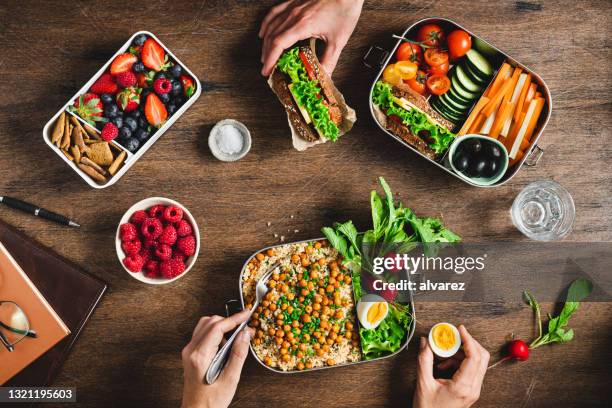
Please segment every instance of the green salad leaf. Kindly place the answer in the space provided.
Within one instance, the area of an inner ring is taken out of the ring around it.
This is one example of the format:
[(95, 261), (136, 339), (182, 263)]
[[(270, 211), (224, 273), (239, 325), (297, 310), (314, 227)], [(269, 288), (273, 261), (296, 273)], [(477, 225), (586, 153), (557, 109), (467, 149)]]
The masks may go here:
[(391, 85), (382, 81), (378, 81), (375, 85), (372, 95), (372, 102), (385, 112), (387, 116), (396, 116), (400, 118), (403, 124), (407, 126), (414, 135), (419, 135), (425, 130), (428, 134), (426, 141), (431, 149), (438, 154), (444, 153), (448, 148), (456, 136), (447, 129), (431, 122), (426, 114), (416, 109), (407, 110), (400, 106), (393, 100), (392, 87)]
[(321, 89), (317, 81), (309, 78), (305, 67), (299, 55), (299, 47), (294, 47), (283, 54), (278, 61), (277, 66), (280, 71), (286, 74), (290, 77), (292, 83), (291, 92), (294, 96), (298, 105), (306, 109), (316, 129), (326, 138), (332, 141), (336, 141), (339, 136), (339, 128), (331, 119), (329, 111), (325, 105), (321, 96)]
[(389, 312), (386, 318), (374, 329), (369, 330), (362, 327), (360, 329), (360, 333), (362, 349), (365, 359), (371, 359), (380, 357), (397, 351), (401, 346), (406, 334), (409, 330), (412, 319), (410, 313), (409, 306), (394, 303), (389, 305)]

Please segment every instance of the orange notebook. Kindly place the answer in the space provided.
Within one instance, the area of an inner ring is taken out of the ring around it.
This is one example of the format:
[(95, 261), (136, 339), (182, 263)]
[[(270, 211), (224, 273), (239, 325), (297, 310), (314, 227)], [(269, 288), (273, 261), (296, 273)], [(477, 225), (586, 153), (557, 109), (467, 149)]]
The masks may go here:
[(0, 301), (11, 301), (17, 303), (27, 316), (31, 329), (37, 332), (37, 338), (25, 338), (15, 345), (14, 352), (9, 352), (0, 342), (0, 385), (3, 384), (46, 352), (64, 338), (70, 334), (69, 329), (54, 311), (3, 245), (0, 242)]

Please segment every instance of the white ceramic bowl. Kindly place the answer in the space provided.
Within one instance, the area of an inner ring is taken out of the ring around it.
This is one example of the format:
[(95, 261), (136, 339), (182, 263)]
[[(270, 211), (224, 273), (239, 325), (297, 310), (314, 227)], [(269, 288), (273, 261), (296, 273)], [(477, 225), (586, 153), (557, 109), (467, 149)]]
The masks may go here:
[[(148, 284), (158, 285), (170, 283), (183, 277), (191, 270), (197, 258), (200, 248), (200, 239), (199, 230), (195, 219), (185, 206), (173, 200), (161, 197), (151, 197), (142, 200), (130, 207), (122, 217), (117, 228), (115, 242), (117, 255), (121, 265), (126, 272), (133, 278)], [(165, 205), (163, 206), (175, 205), (183, 210), (183, 217), (191, 224), (196, 241), (196, 249), (195, 254), (187, 259), (185, 271), (180, 275), (171, 279), (157, 278), (151, 278), (147, 277), (141, 272), (133, 273), (126, 268), (122, 260), (127, 256), (122, 248), (120, 236), (120, 226), (125, 223), (128, 223), (130, 218), (134, 212), (141, 210), (146, 210), (155, 205)]]

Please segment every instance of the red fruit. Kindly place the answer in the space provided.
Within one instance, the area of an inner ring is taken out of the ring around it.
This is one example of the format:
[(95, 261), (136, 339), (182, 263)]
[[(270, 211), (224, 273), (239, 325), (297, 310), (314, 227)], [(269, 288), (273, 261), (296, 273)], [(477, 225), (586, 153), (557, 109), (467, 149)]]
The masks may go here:
[(158, 243), (156, 240), (152, 239), (146, 239), (143, 243), (143, 248), (152, 250), (153, 251), (157, 248), (159, 244)]
[(130, 218), (130, 222), (134, 223), (132, 224), (140, 225), (148, 216), (146, 212), (142, 210), (141, 210), (134, 212)]
[(154, 89), (157, 94), (165, 94), (169, 93), (172, 88), (172, 84), (168, 79), (164, 78), (159, 78), (154, 81), (153, 85)]
[(150, 249), (145, 248), (143, 247), (139, 253), (139, 254), (143, 259), (144, 264), (145, 264), (154, 257), (154, 252)]
[(177, 247), (182, 253), (188, 257), (192, 256), (195, 254), (196, 248), (196, 241), (194, 236), (188, 236), (186, 237), (180, 238), (177, 243)]
[(169, 222), (176, 223), (180, 221), (182, 219), (183, 215), (183, 211), (180, 207), (173, 205), (171, 205), (165, 209), (163, 216), (164, 220), (168, 221)]
[(190, 235), (192, 235), (193, 231), (191, 226), (188, 221), (187, 221), (183, 219), (178, 222), (177, 227), (177, 233), (179, 237), (184, 237)]
[(118, 135), (118, 128), (114, 124), (109, 122), (108, 124), (107, 122), (101, 132), (101, 138), (105, 141), (110, 141), (115, 139)]
[(112, 75), (110, 74), (104, 74), (91, 86), (90, 91), (97, 94), (105, 94), (103, 93), (111, 94), (115, 94), (118, 90), (117, 86)]
[(130, 53), (124, 53), (117, 56), (113, 61), (110, 68), (110, 74), (115, 75), (131, 70), (133, 64), (137, 62), (138, 58), (134, 55)]
[(194, 82), (189, 76), (185, 75), (180, 75), (180, 79), (183, 89), (185, 96), (190, 97), (194, 94), (195, 90), (195, 86)]
[(154, 260), (149, 260), (149, 261), (145, 263), (145, 274), (146, 276), (151, 278), (155, 278), (159, 276), (159, 262)]
[(100, 121), (104, 121), (103, 115), (103, 105), (98, 95), (93, 93), (87, 93), (80, 96), (74, 103), (73, 107), (71, 107), (70, 111), (76, 114), (91, 125), (95, 127), (95, 122)]
[(137, 254), (140, 252), (141, 248), (141, 243), (138, 239), (131, 241), (123, 241), (122, 243), (122, 247), (125, 253), (129, 255)]
[(141, 53), (141, 58), (144, 65), (148, 68), (158, 71), (162, 70), (165, 66), (166, 60), (165, 51), (154, 39), (150, 38), (145, 41), (143, 45)]
[(120, 236), (122, 241), (132, 241), (136, 239), (138, 235), (136, 226), (130, 223), (125, 223), (120, 226)]
[(162, 219), (165, 210), (165, 206), (161, 205), (155, 205), (149, 209), (149, 215), (152, 217)]
[(177, 250), (173, 252), (172, 259), (177, 259), (183, 262), (185, 261), (186, 257), (182, 252)]
[(508, 357), (521, 361), (526, 361), (529, 357), (529, 347), (524, 341), (516, 339), (518, 340), (513, 340), (509, 342), (507, 349)]
[(148, 85), (148, 80), (147, 76), (143, 73), (139, 73), (136, 75), (138, 87), (141, 88), (146, 88)]
[(116, 78), (117, 83), (120, 87), (124, 88), (129, 87), (136, 85), (137, 81), (137, 79), (135, 75), (132, 71), (128, 71), (120, 73), (116, 76)]
[(382, 297), (389, 302), (393, 302), (397, 296), (398, 293), (397, 290), (387, 288), (387, 289), (380, 291), (380, 296)]
[(144, 262), (143, 263), (143, 258), (138, 254), (134, 254), (126, 257), (123, 260), (124, 265), (128, 268), (128, 270), (135, 273), (140, 271), (142, 269)]
[(185, 264), (181, 260), (177, 259), (173, 259), (162, 262), (160, 266), (160, 273), (164, 278), (169, 279), (176, 277), (182, 274), (185, 270)]
[(147, 239), (154, 239), (158, 237), (162, 234), (163, 228), (160, 220), (156, 218), (148, 218), (143, 221), (141, 228), (142, 235)]
[(173, 245), (176, 243), (177, 239), (177, 232), (173, 225), (168, 225), (163, 228), (163, 231), (159, 239), (160, 243), (169, 245)]
[(160, 127), (164, 123), (168, 116), (166, 108), (161, 100), (154, 93), (150, 93), (147, 97), (145, 108), (145, 116), (149, 124), (156, 127)]
[(172, 249), (169, 245), (163, 244), (159, 244), (156, 249), (155, 251), (155, 255), (161, 260), (166, 260), (171, 259), (173, 253)]
[(116, 99), (117, 103), (121, 109), (125, 112), (129, 112), (134, 110), (138, 108), (140, 103), (140, 97), (141, 89), (133, 87), (127, 87), (117, 94)]

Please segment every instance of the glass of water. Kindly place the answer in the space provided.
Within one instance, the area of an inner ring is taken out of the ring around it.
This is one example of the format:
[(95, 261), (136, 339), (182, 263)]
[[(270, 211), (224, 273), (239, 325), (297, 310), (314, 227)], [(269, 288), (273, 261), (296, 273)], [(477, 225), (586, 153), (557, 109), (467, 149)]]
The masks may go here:
[(511, 210), (512, 223), (525, 235), (532, 240), (549, 241), (560, 239), (567, 235), (571, 230), (575, 217), (575, 208), (573, 200), (569, 192), (559, 184), (551, 180), (540, 180), (527, 185), (514, 200)]

